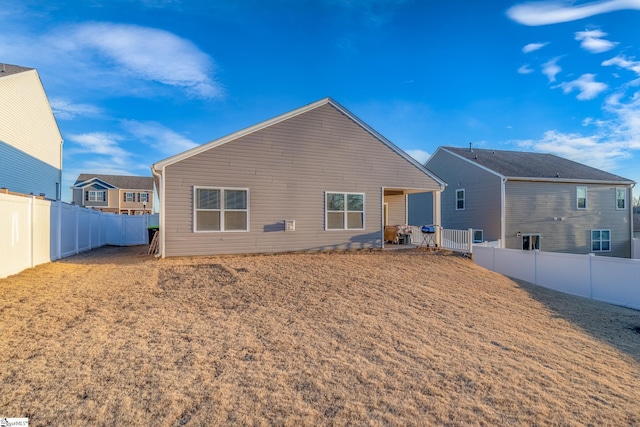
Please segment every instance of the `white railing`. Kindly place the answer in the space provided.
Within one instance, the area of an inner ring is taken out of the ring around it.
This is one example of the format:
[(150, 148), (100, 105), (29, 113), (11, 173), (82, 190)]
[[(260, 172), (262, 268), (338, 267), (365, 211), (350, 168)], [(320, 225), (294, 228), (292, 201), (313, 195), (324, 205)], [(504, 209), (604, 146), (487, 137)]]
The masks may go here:
[(441, 229), (441, 246), (442, 248), (454, 251), (468, 253), (472, 253), (473, 249), (473, 229), (463, 230), (457, 230)]
[(18, 273), (27, 268), (66, 257), (106, 245), (126, 246), (131, 245), (140, 245), (148, 243), (147, 226), (158, 225), (158, 215), (146, 215), (134, 216), (105, 213), (57, 201), (42, 200), (31, 196), (22, 196), (0, 193), (0, 279)]
[(640, 260), (601, 256), (507, 249), (476, 246), (474, 250), (473, 260), (478, 265), (499, 273), (558, 291), (640, 310), (640, 284), (637, 279), (640, 275)]

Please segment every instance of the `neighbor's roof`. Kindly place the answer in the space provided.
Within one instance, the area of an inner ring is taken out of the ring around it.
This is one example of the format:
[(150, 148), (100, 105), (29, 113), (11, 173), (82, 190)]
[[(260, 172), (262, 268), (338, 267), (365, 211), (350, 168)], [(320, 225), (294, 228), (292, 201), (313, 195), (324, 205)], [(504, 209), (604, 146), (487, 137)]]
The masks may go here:
[(163, 167), (168, 166), (196, 155), (218, 146), (263, 129), (314, 109), (328, 104), (332, 106), (350, 119), (381, 142), (386, 145), (414, 166), (427, 175), (443, 187), (446, 186), (446, 183), (394, 144), (350, 112), (331, 98), (327, 97), (320, 100), (289, 112), (257, 124), (221, 138), (196, 147), (166, 159), (160, 161), (152, 165), (151, 169), (157, 173), (161, 173)]
[(507, 178), (556, 181), (614, 182), (624, 184), (633, 184), (633, 181), (614, 174), (551, 154), (527, 152), (470, 148), (440, 147), (443, 149), (481, 166)]
[(0, 64), (0, 78), (6, 76), (16, 74), (27, 71), (33, 70), (35, 68), (30, 68), (19, 66), (8, 64)]
[(94, 178), (120, 189), (153, 190), (153, 177), (134, 176), (114, 175), (90, 174), (80, 174), (75, 183), (74, 182), (74, 187), (83, 187), (83, 184), (94, 179)]

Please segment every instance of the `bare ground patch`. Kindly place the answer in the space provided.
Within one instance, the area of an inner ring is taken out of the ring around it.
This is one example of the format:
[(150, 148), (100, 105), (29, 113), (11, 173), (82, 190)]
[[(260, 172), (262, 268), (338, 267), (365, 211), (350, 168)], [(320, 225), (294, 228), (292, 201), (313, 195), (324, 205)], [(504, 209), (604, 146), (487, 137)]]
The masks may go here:
[(145, 248), (105, 248), (58, 262), (40, 266), (0, 281), (0, 400), (1, 416), (29, 416), (33, 425), (274, 425), (524, 425), (631, 425), (640, 423), (637, 407), (640, 396), (640, 313), (550, 291), (489, 272), (458, 256), (415, 251), (390, 253), (364, 252), (185, 258), (158, 261), (145, 254)]

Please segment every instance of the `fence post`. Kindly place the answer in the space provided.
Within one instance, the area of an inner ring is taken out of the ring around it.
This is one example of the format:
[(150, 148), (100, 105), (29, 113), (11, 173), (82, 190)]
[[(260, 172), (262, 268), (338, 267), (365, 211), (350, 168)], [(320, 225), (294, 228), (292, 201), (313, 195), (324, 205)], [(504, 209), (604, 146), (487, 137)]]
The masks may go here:
[(79, 205), (75, 205), (74, 207), (75, 213), (75, 244), (75, 254), (79, 254), (79, 242), (80, 228), (79, 224), (80, 214), (80, 209)]
[(474, 229), (470, 228), (468, 230), (468, 242), (467, 242), (469, 250), (469, 253), (473, 254), (473, 230)]
[(29, 207), (29, 226), (27, 227), (29, 235), (29, 239), (28, 240), (29, 244), (29, 248), (28, 255), (29, 253), (28, 267), (34, 267), (35, 235), (34, 231), (36, 219), (35, 204), (35, 196), (28, 197), (29, 201), (28, 205)]
[(595, 254), (590, 252), (589, 257), (589, 298), (593, 300), (593, 261), (595, 258)]

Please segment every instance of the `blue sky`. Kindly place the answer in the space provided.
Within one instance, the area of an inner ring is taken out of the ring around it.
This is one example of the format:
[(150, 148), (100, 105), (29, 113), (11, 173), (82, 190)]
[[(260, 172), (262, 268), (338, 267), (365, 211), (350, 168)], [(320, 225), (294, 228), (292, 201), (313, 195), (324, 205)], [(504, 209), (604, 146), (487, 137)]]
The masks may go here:
[(627, 0), (519, 2), (515, 1), (323, 0), (226, 1), (170, 0), (72, 0), (68, 1), (4, 0), (0, 13), (0, 62), (37, 68), (65, 140), (63, 198), (69, 200), (69, 188), (79, 173), (101, 173), (150, 175), (150, 164), (170, 156), (328, 96), (333, 98), (422, 163), (441, 145), (532, 151), (554, 153), (640, 182), (640, 0)]

